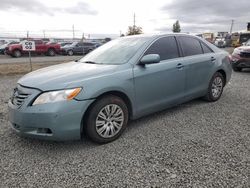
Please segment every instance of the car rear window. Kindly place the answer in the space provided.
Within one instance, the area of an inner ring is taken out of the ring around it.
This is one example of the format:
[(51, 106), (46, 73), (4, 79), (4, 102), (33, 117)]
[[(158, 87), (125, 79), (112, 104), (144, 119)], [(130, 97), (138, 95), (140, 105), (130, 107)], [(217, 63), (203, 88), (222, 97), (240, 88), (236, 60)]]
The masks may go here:
[(206, 45), (202, 42), (200, 42), (204, 53), (212, 53), (213, 51)]
[(203, 51), (201, 47), (200, 43), (197, 39), (190, 37), (180, 36), (179, 39), (183, 53), (184, 56), (189, 56), (203, 54)]

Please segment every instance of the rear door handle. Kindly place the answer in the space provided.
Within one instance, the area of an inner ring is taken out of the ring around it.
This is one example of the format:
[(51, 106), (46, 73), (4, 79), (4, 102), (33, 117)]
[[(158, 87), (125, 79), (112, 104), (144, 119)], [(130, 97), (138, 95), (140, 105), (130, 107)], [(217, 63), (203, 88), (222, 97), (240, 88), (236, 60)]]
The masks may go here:
[(181, 69), (185, 66), (183, 64), (179, 63), (178, 63), (176, 67), (177, 69)]
[(216, 60), (216, 58), (215, 57), (211, 57), (211, 60), (212, 62)]

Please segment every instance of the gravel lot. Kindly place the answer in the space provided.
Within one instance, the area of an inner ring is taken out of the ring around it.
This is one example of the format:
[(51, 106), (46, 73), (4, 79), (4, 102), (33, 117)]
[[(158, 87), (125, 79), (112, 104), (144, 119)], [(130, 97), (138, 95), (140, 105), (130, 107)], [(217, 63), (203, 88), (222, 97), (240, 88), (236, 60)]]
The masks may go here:
[(250, 187), (250, 83), (250, 71), (239, 73), (233, 73), (231, 82), (226, 86), (222, 99), (215, 103), (208, 103), (201, 100), (196, 100), (140, 119), (132, 122), (121, 138), (114, 142), (104, 145), (97, 145), (87, 140), (71, 142), (50, 142), (20, 138), (13, 133), (7, 120), (7, 102), (13, 87), (20, 76), (10, 76), (0, 77), (0, 187)]

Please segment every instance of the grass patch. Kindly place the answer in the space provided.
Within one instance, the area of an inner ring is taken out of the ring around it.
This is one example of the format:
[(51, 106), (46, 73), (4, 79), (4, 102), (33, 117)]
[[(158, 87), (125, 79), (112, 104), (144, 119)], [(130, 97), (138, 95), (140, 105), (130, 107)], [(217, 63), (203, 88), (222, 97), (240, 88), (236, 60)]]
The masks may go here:
[[(0, 64), (0, 76), (8, 75), (25, 74), (30, 72), (30, 64), (28, 63), (13, 63), (9, 64), (5, 63), (7, 64)], [(43, 62), (39, 63), (32, 63), (33, 71), (38, 69), (54, 65), (64, 63), (66, 62)]]

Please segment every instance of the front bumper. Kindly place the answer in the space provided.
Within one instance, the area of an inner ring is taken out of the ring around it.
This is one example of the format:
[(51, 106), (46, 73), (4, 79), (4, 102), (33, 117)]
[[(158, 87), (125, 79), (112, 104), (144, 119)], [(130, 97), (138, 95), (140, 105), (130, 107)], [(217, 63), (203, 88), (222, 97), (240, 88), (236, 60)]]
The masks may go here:
[(68, 55), (68, 50), (66, 49), (61, 49), (59, 53), (62, 55)]
[(0, 49), (0, 54), (5, 54), (5, 49)]
[(88, 107), (94, 100), (86, 100), (82, 101), (72, 100), (70, 101), (66, 101), (54, 103), (46, 104), (31, 106), (22, 106), (18, 109), (10, 100), (8, 104), (9, 108), (9, 119), (11, 123), (13, 130), (20, 136), (37, 138), (47, 140), (54, 140), (58, 141), (67, 140), (79, 140), (81, 137), (81, 130), (82, 118)]
[(242, 59), (238, 59), (234, 61), (232, 61), (232, 65), (233, 67), (246, 68), (250, 68), (250, 58), (240, 58)]

